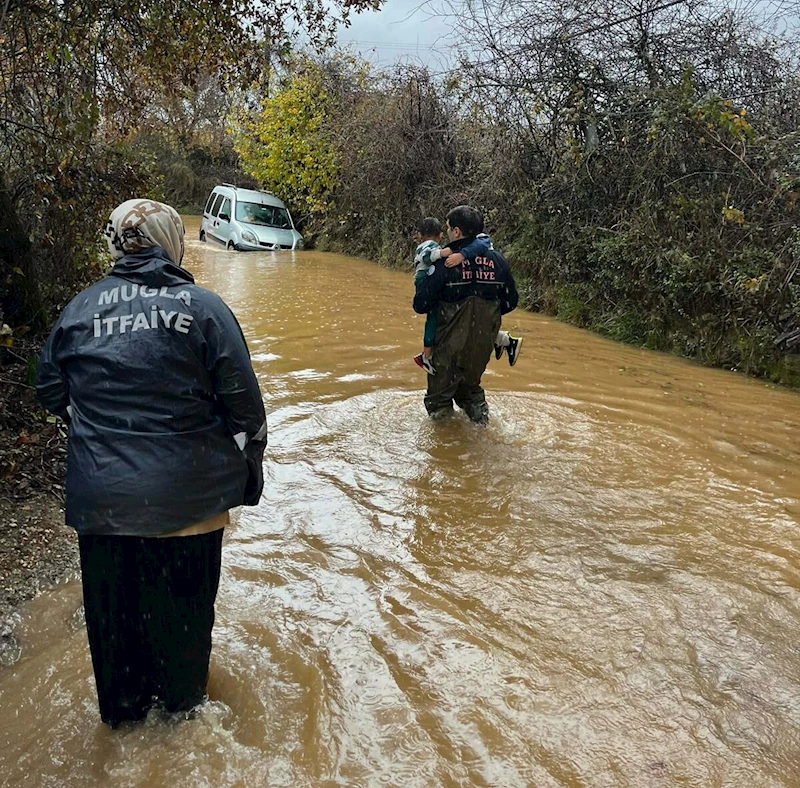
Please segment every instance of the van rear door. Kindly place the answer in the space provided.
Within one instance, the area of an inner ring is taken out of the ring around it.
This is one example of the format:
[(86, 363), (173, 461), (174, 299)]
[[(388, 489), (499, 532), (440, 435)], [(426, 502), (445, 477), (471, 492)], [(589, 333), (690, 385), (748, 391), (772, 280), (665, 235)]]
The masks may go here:
[(209, 219), (211, 213), (211, 209), (216, 195), (214, 191), (212, 190), (205, 205), (203, 213), (204, 218)]
[(218, 229), (218, 221), (217, 217), (224, 197), (221, 193), (216, 193), (214, 202), (210, 212), (208, 224), (208, 234), (216, 240), (218, 239), (217, 233)]
[(203, 211), (200, 232), (200, 239), (205, 241), (212, 228), (211, 210), (216, 196), (216, 193), (212, 190), (208, 198)]

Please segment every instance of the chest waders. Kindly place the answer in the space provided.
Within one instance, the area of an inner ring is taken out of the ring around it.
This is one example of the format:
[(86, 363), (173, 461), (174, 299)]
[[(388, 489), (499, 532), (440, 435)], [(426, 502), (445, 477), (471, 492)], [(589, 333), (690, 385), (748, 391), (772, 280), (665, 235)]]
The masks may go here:
[(501, 324), (500, 301), (488, 300), (474, 295), (456, 303), (441, 302), (437, 308), (438, 326), (435, 339), (432, 362), (437, 374), (428, 376), (428, 387), (424, 402), (428, 413), (434, 417), (443, 416), (452, 411), (453, 402), (465, 411), (472, 421), (484, 423), (488, 420), (488, 406), (480, 382), (494, 348), (494, 340)]

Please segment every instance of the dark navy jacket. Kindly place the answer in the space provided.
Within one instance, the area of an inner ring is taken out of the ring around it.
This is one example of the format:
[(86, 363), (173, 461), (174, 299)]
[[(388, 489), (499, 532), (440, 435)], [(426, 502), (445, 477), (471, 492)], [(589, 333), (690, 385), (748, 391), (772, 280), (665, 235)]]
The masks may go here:
[(192, 275), (172, 262), (162, 249), (155, 247), (119, 260), (108, 277), (86, 289), (68, 304), (42, 351), (37, 372), (37, 394), (44, 407), (69, 419), (66, 522), (81, 534), (155, 536), (170, 533), (240, 505), (256, 505), (263, 487), (262, 457), (266, 443), (266, 414), (244, 338), (235, 316), (217, 295), (195, 285)]
[[(437, 261), (429, 270), (427, 276), (417, 284), (413, 305), (414, 310), (420, 314), (435, 311), (439, 303), (455, 303), (474, 296), (491, 301), (499, 301), (501, 314), (506, 314), (516, 308), (518, 301), (518, 295), (512, 274), (505, 258), (497, 250), (490, 250), (472, 259), (467, 259), (459, 266), (447, 268), (442, 260)], [(448, 244), (454, 253), (460, 251), (474, 239), (468, 238)]]

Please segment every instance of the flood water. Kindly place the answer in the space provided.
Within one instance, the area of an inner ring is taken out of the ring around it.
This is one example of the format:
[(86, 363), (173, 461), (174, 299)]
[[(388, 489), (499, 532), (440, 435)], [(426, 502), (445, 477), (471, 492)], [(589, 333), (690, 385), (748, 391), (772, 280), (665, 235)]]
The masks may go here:
[[(392, 272), (361, 260), (318, 253), (231, 254), (195, 241), (188, 244), (187, 265), (199, 283), (220, 293), (240, 318), (264, 394), (270, 426), (264, 497), (258, 507), (241, 510), (226, 537), (209, 688), (211, 701), (195, 720), (175, 725), (154, 717), (141, 726), (114, 732), (100, 724), (76, 581), (46, 593), (31, 605), (18, 629), (24, 655), (14, 666), (0, 671), (0, 784), (22, 788), (52, 786), (367, 787), (498, 786), (800, 786), (800, 447), (800, 395), (730, 373), (618, 344), (523, 311), (506, 316), (504, 327), (525, 337), (518, 365), (492, 359), (484, 379), (493, 418), (487, 429), (460, 418), (431, 424), (423, 408), (424, 373), (410, 359), (421, 347), (423, 318), (411, 313), (412, 272)], [(188, 220), (189, 237), (196, 238), (197, 220)]]

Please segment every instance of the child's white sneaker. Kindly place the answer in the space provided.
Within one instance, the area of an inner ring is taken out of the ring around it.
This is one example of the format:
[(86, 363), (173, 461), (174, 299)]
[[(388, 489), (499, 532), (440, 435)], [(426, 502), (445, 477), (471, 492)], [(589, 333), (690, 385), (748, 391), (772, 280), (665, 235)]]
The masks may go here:
[(509, 344), (507, 347), (507, 352), (509, 365), (513, 367), (517, 361), (519, 356), (523, 339), (522, 337), (513, 337), (509, 334)]
[(423, 353), (419, 353), (419, 354), (413, 357), (414, 362), (419, 366), (425, 370), (429, 375), (435, 375), (435, 369), (432, 364), (429, 358), (426, 357)]

